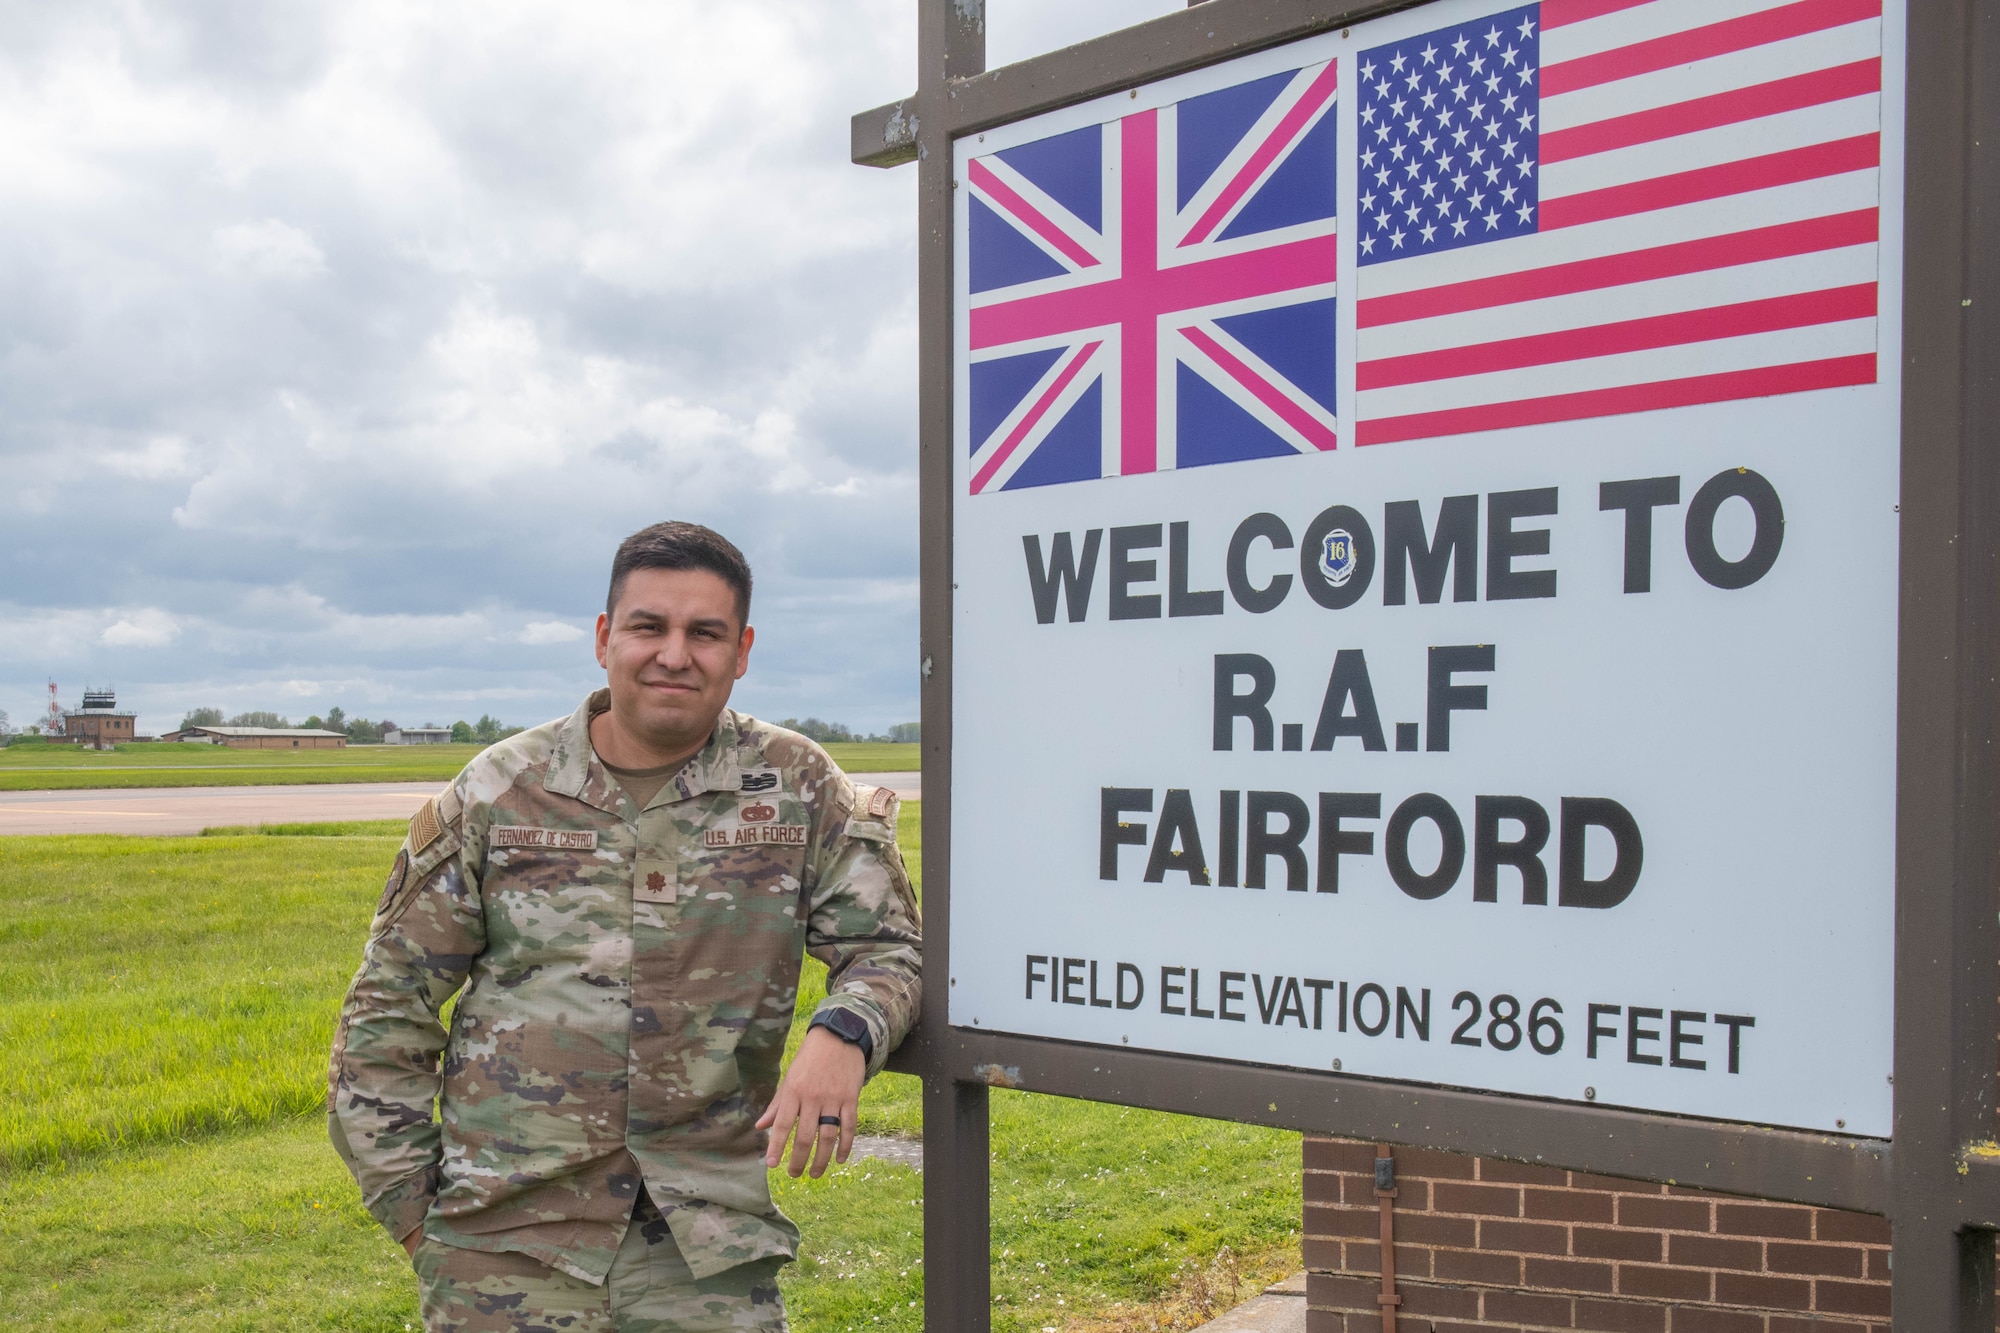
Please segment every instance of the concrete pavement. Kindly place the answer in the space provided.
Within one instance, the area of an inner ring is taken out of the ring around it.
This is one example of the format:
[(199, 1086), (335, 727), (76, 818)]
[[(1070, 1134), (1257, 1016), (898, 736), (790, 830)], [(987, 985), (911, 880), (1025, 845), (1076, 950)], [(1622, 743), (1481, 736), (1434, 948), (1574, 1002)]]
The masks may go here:
[(282, 823), (391, 819), (407, 819), (442, 786), (441, 782), (220, 787), (146, 788), (0, 792), (0, 835), (92, 834), (193, 835), (206, 827)]
[(1301, 1272), (1268, 1288), (1261, 1294), (1227, 1312), (1197, 1329), (1194, 1333), (1305, 1333), (1307, 1308), (1305, 1274)]
[[(96, 789), (0, 792), (0, 835), (90, 834), (193, 835), (207, 827), (408, 818), (444, 784), (433, 781), (410, 783), (374, 783), (207, 787)], [(905, 800), (922, 798), (919, 773), (853, 774), (855, 780), (894, 788)]]
[(892, 787), (904, 801), (917, 801), (922, 799), (921, 773), (916, 771), (903, 772), (881, 772), (867, 773), (857, 772), (849, 775), (855, 782)]

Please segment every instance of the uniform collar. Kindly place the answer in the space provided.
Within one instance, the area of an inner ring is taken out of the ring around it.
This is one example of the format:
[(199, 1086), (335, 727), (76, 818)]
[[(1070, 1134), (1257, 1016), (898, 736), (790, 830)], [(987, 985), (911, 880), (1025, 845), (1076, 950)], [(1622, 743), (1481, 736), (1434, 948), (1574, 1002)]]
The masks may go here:
[(705, 748), (690, 759), (673, 781), (684, 799), (715, 791), (736, 791), (740, 786), (738, 752), (742, 731), (740, 715), (726, 708), (719, 717), (714, 732)]
[[(610, 813), (620, 813), (625, 801), (622, 787), (595, 754), (589, 735), (590, 720), (610, 707), (609, 689), (594, 691), (558, 729), (550, 763), (544, 775), (544, 786), (549, 792), (578, 799)], [(740, 715), (725, 708), (705, 748), (690, 758), (670, 782), (682, 800), (714, 791), (738, 789), (737, 754), (743, 731)]]

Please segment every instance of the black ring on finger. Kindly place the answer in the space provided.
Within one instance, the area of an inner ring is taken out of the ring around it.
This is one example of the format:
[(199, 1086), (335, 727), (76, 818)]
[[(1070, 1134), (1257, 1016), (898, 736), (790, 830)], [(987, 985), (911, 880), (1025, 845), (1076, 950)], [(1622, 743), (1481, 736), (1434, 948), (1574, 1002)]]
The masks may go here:
[(821, 1115), (817, 1120), (818, 1126), (840, 1128), (843, 1124), (841, 1117), (833, 1115)]

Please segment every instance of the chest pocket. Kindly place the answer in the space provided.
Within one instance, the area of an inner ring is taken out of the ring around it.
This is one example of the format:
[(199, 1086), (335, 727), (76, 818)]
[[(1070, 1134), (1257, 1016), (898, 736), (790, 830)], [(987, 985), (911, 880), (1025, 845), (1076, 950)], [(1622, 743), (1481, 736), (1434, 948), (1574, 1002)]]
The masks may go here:
[(590, 852), (535, 848), (488, 847), (485, 883), (488, 895), (528, 895), (543, 896), (589, 888), (597, 862)]
[[(540, 843), (494, 836), (488, 832), (483, 892), (490, 946), (505, 944), (537, 957), (564, 953), (569, 944), (588, 951), (589, 941), (608, 930), (623, 928), (625, 881), (631, 870), (622, 858), (599, 854), (595, 838), (587, 845), (559, 845), (558, 839)], [(585, 838), (571, 837), (571, 844), (582, 844)]]
[(690, 862), (680, 868), (683, 901), (719, 901), (722, 896), (796, 894), (804, 868), (808, 826), (802, 823), (796, 825), (721, 827), (705, 830), (705, 840)]
[(804, 807), (781, 791), (774, 793), (732, 793), (714, 802), (680, 871), (683, 915), (760, 913), (773, 906), (788, 908), (796, 900), (804, 870), (810, 830)]

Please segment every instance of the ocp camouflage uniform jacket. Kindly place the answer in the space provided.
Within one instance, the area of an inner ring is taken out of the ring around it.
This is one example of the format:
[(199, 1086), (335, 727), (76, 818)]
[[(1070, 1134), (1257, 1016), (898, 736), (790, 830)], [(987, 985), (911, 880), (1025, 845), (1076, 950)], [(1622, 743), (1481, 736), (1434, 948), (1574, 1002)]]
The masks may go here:
[[(896, 842), (895, 794), (853, 785), (809, 739), (728, 710), (709, 743), (640, 811), (592, 752), (587, 722), (609, 702), (600, 690), (573, 715), (489, 747), (418, 815), (390, 876), (338, 1025), (330, 1069), (329, 1130), (374, 1216), (397, 1238), (422, 1224), (428, 1238), (473, 1250), (521, 1252), (592, 1283), (604, 1281), (642, 1180), (697, 1278), (761, 1257), (796, 1254), (798, 1231), (772, 1204), (756, 1119), (775, 1095), (804, 949), (831, 969), (824, 1009), (848, 1009), (865, 1021), (872, 1040), (871, 1076), (913, 1025), (919, 1003), (920, 918)], [(448, 1034), (440, 1015), (457, 992)]]

